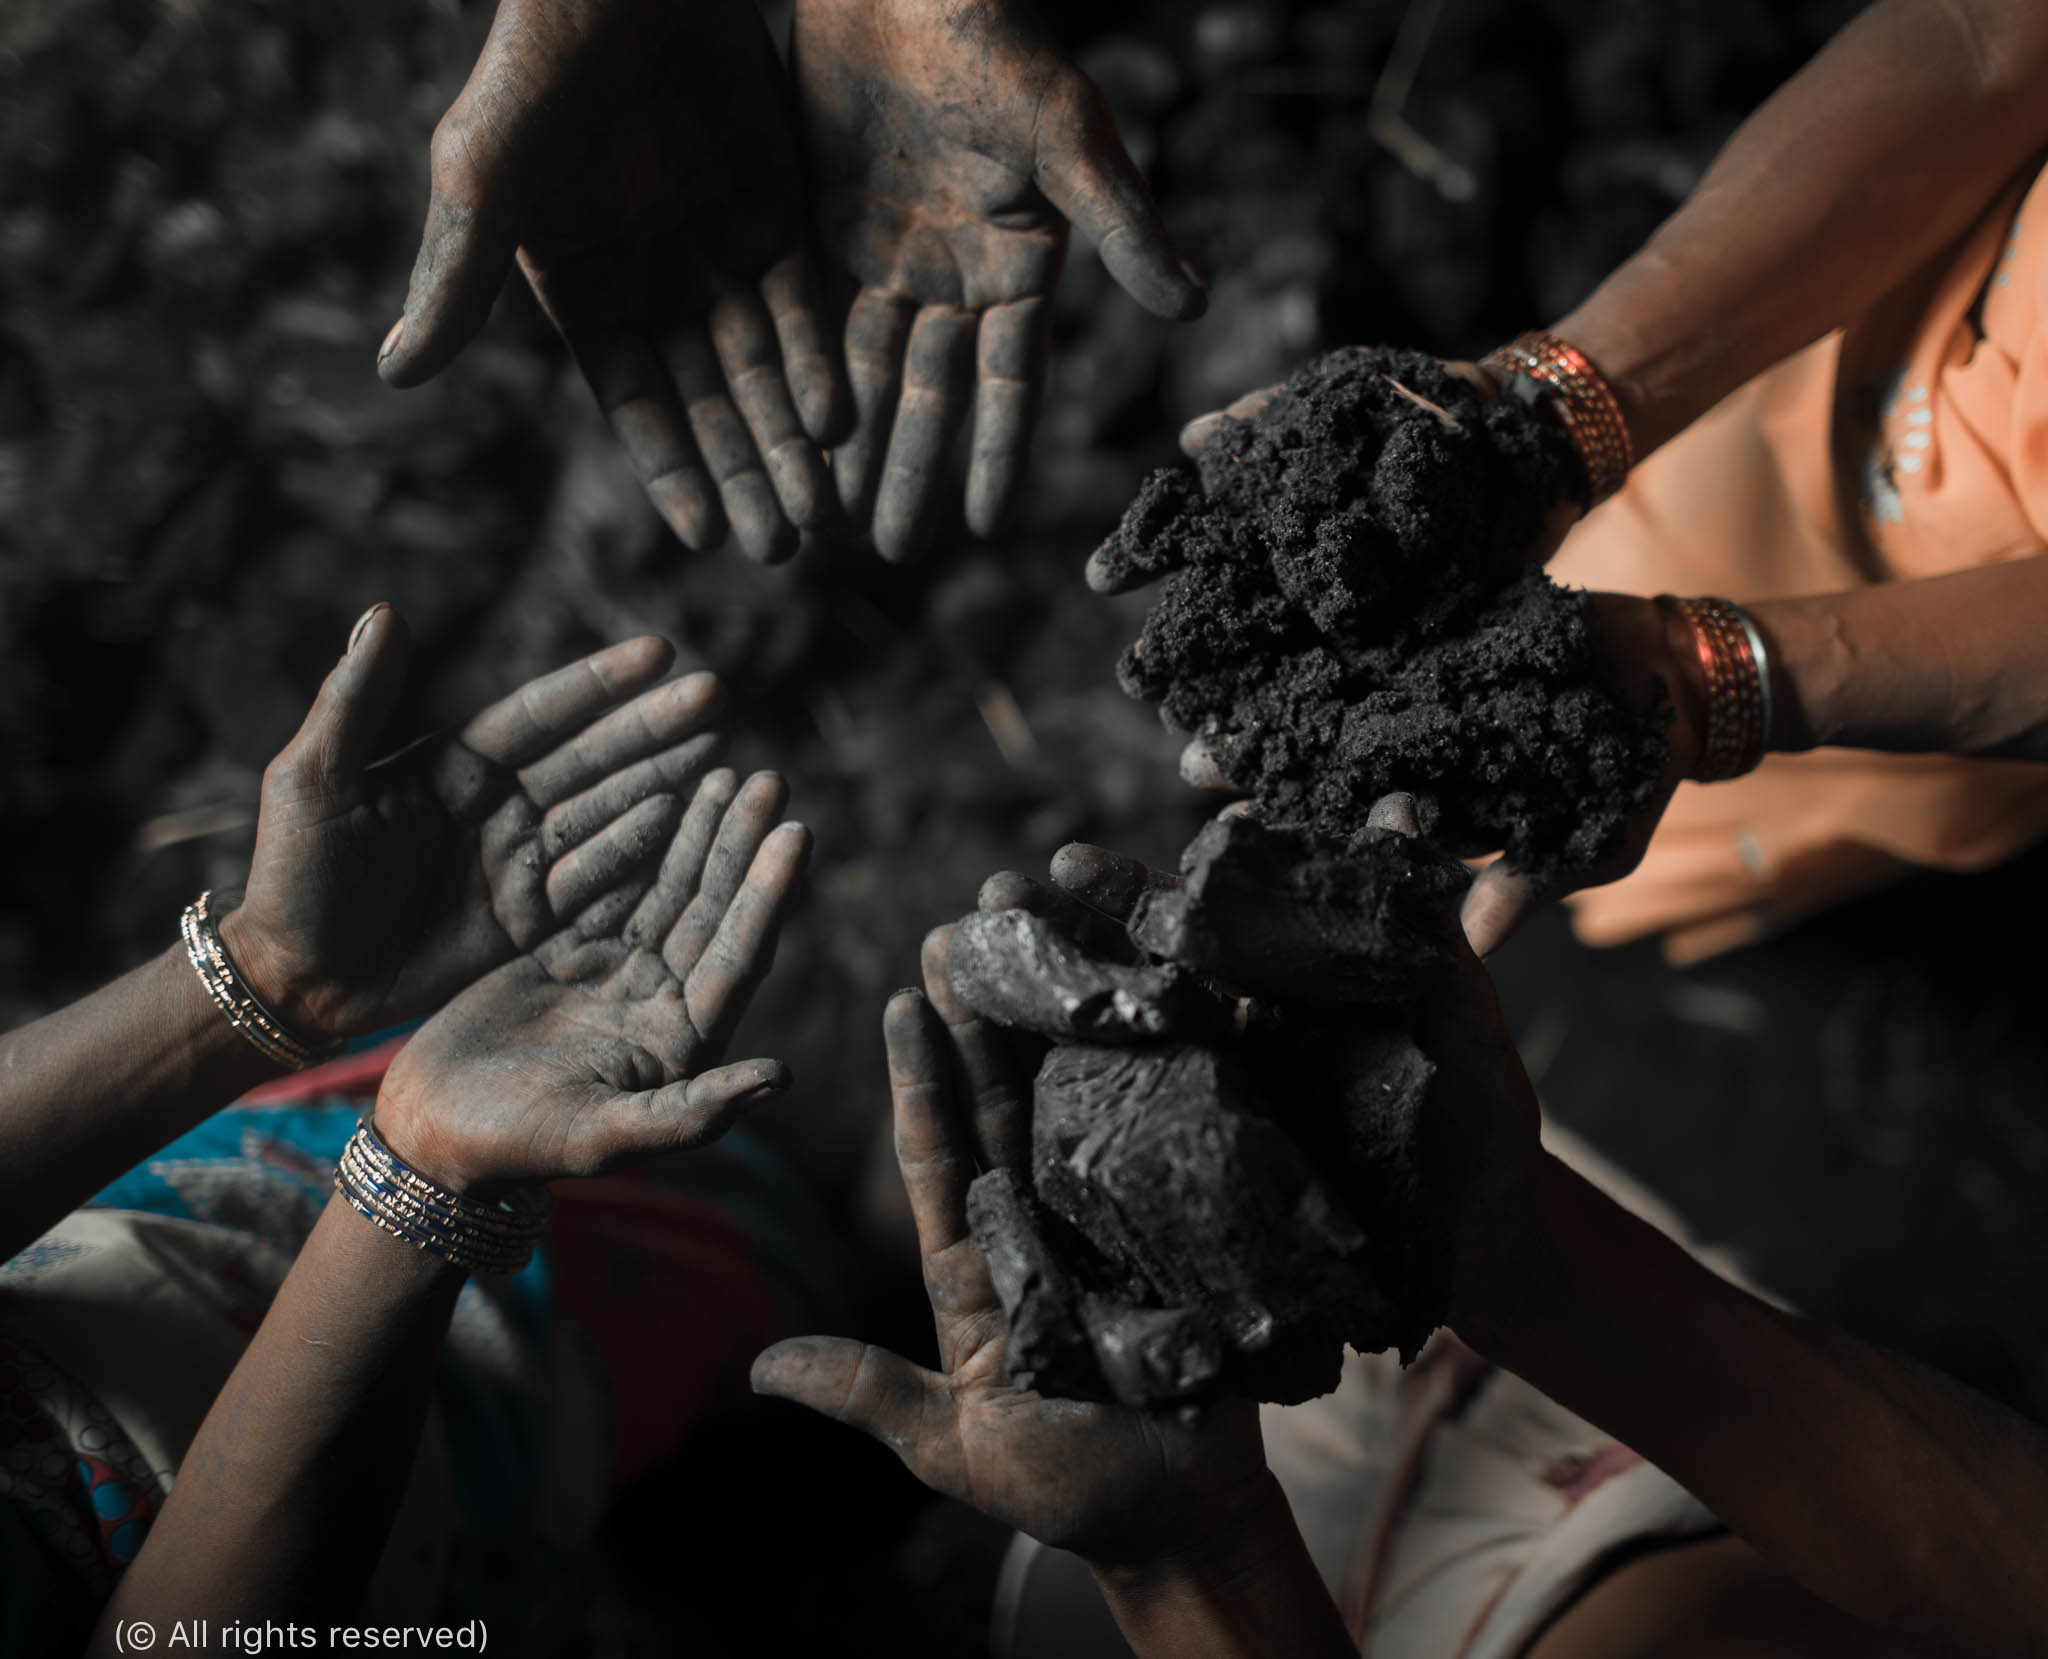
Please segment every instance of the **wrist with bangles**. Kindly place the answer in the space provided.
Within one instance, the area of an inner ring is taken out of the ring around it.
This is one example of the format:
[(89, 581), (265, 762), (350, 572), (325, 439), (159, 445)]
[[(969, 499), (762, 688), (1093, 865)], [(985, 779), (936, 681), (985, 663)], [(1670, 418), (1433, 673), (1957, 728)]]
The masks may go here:
[[(1660, 596), (1659, 608), (1684, 620), (1702, 672), (1704, 711), (1700, 756), (1691, 775), (1694, 781), (1717, 781), (1743, 775), (1757, 767), (1771, 743), (1774, 711), (1768, 656), (1763, 638), (1748, 614), (1727, 599)], [(1581, 350), (1552, 333), (1530, 330), (1481, 359), (1481, 367), (1505, 377), (1520, 377), (1532, 383), (1561, 424), (1583, 468), (1588, 509), (1619, 491), (1634, 463), (1634, 446), (1620, 403), (1610, 385)]]
[(181, 934), (188, 959), (207, 995), (232, 1026), (267, 1059), (282, 1069), (296, 1071), (315, 1065), (341, 1051), (341, 1042), (312, 1042), (291, 1030), (252, 988), (221, 937), (219, 919), (213, 912), (213, 891), (207, 890), (182, 913)]
[(336, 1162), (335, 1189), (356, 1212), (391, 1236), (467, 1272), (509, 1274), (523, 1270), (544, 1233), (552, 1214), (553, 1198), (540, 1182), (511, 1189), (499, 1203), (484, 1203), (448, 1189), (403, 1161), (390, 1149), (366, 1115)]
[(1634, 446), (1621, 406), (1612, 388), (1582, 351), (1556, 335), (1543, 331), (1529, 331), (1482, 357), (1480, 367), (1506, 378), (1519, 377), (1533, 385), (1566, 433), (1583, 469), (1588, 510), (1619, 491), (1635, 461)]
[[(384, 1143), (366, 1117), (345, 1147), (336, 1169), (335, 1188), (353, 1209), (387, 1233), (468, 1272), (513, 1273), (525, 1268), (552, 1212), (552, 1199), (544, 1185), (516, 1189), (499, 1204), (486, 1204), (451, 1191), (405, 1163)], [(289, 1029), (251, 988), (222, 941), (209, 889), (183, 911), (180, 928), (187, 956), (210, 1000), (237, 1031), (271, 1062), (286, 1070), (302, 1070), (340, 1052), (341, 1043), (313, 1044)]]
[(1699, 667), (1704, 700), (1700, 752), (1689, 775), (1693, 782), (1714, 782), (1739, 777), (1755, 769), (1771, 745), (1776, 712), (1767, 646), (1753, 619), (1742, 608), (1723, 598), (1707, 597), (1686, 598), (1665, 594), (1654, 600), (1660, 611), (1685, 623)]

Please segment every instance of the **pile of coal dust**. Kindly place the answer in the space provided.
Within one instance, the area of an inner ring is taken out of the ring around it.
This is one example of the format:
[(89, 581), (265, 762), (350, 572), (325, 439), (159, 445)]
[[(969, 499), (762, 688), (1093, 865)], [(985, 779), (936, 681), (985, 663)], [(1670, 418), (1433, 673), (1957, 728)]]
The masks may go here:
[(1634, 707), (1621, 693), (1590, 622), (1585, 595), (1558, 586), (1524, 561), (1554, 504), (1583, 490), (1583, 475), (1564, 435), (1519, 381), (1496, 403), (1421, 352), (1379, 348), (1333, 352), (1294, 376), (1253, 420), (1224, 422), (1198, 467), (1156, 471), (1094, 560), (1095, 580), (1117, 589), (1171, 570), (1141, 636), (1118, 667), (1125, 690), (1158, 703), (1171, 725), (1206, 738), (1224, 771), (1270, 817), (1346, 842), (1377, 797), (1396, 789), (1416, 795), (1424, 831), (1463, 856), (1505, 848), (1515, 866), (1546, 877), (1591, 866), (1618, 846), (1627, 816), (1649, 805), (1667, 757), (1664, 711)]
[(991, 1169), (971, 1186), (967, 1212), (1006, 1312), (1010, 1379), (1044, 1393), (1155, 1408), (1194, 1402), (1216, 1392), (1294, 1403), (1336, 1386), (1344, 1345), (1413, 1355), (1441, 1321), (1449, 1287), (1449, 1214), (1425, 1102), (1436, 1068), (1413, 1039), (1414, 995), (1436, 964), (1468, 878), (1461, 865), (1421, 839), (1369, 828), (1348, 855), (1330, 855), (1297, 834), (1236, 819), (1208, 824), (1187, 850), (1179, 886), (1147, 894), (1123, 928), (1056, 894), (1043, 909), (976, 913), (958, 925), (947, 961), (953, 991), (986, 1019), (1051, 1040), (1033, 1087), (1030, 1167)]

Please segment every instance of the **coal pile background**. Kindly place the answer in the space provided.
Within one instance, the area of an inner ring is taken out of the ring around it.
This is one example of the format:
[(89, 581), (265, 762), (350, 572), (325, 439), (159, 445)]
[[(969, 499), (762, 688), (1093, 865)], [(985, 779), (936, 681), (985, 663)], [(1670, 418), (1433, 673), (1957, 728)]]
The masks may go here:
[[(420, 648), (400, 727), (421, 730), (607, 638), (653, 629), (734, 682), (737, 760), (782, 767), (819, 842), (811, 890), (749, 1029), (803, 1080), (766, 1127), (849, 1211), (882, 1104), (879, 1011), (931, 922), (959, 912), (989, 868), (1031, 868), (1075, 836), (1169, 863), (1202, 812), (1175, 778), (1176, 743), (1111, 678), (1146, 602), (1093, 599), (1079, 570), (1184, 418), (1281, 375), (1328, 344), (1385, 339), (1470, 356), (1574, 303), (1682, 197), (1732, 126), (1856, 7), (1841, 0), (1446, 0), (1404, 109), (1439, 161), (1418, 172), (1377, 136), (1368, 104), (1409, 6), (1397, 0), (1043, 7), (1108, 93), (1176, 232), (1215, 281), (1209, 318), (1181, 329), (1148, 318), (1077, 248), (1059, 297), (1054, 375), (1022, 523), (995, 548), (947, 537), (927, 567), (898, 572), (854, 553), (778, 571), (684, 554), (657, 527), (562, 353), (516, 285), (479, 343), (433, 387), (388, 393), (370, 363), (400, 304), (425, 198), (426, 138), (472, 61), (489, 9), (433, 0), (290, 8), (267, 0), (9, 0), (0, 37), (0, 1020), (32, 1018), (172, 941), (178, 907), (246, 859), (257, 780), (367, 603), (397, 602)], [(2048, 902), (2039, 859), (1981, 879), (1932, 879), (1696, 973), (1665, 972), (1650, 952), (1580, 953), (1554, 917), (1497, 962), (1508, 1010), (1548, 1103), (1801, 1302), (2048, 1414), (2042, 972), (2010, 924)], [(766, 1441), (709, 1448), (692, 1485), (733, 1499), (616, 1539), (563, 1652), (778, 1652), (776, 1619), (863, 1630), (892, 1652), (959, 1653), (976, 1614), (955, 1514), (936, 1519), (886, 1455), (789, 1413)], [(776, 1581), (812, 1594), (705, 1595), (774, 1536)], [(914, 1290), (899, 1330), (880, 1298), (875, 1333), (917, 1343)]]

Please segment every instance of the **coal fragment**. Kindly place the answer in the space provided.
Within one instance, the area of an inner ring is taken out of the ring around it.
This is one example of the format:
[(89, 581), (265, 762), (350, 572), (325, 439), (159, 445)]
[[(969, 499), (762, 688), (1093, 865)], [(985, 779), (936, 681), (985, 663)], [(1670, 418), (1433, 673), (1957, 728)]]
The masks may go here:
[(1081, 1299), (1080, 1314), (1091, 1340), (1100, 1374), (1109, 1395), (1123, 1404), (1143, 1409), (1163, 1403), (1193, 1400), (1215, 1385), (1225, 1370), (1225, 1344), (1213, 1318), (1196, 1306), (1147, 1307), (1107, 1296), (1091, 1294)]
[(1214, 1033), (1225, 1016), (1221, 1003), (1180, 969), (1170, 965), (1129, 966), (1089, 957), (1048, 918), (1017, 909), (975, 913), (959, 922), (948, 952), (948, 973), (955, 993), (979, 1014), (998, 1023), (1056, 1038), (1109, 1042), (1156, 1041)]
[(1411, 1002), (1420, 979), (1450, 959), (1446, 939), (1469, 879), (1464, 867), (1421, 839), (1385, 829), (1364, 829), (1341, 855), (1297, 832), (1241, 817), (1211, 821), (1184, 852), (1180, 885), (1145, 894), (1131, 923), (1131, 934), (1146, 951), (1222, 982), (1237, 993), (1318, 1004)]
[[(1336, 1348), (1348, 1333), (1380, 1347), (1388, 1306), (1369, 1271), (1367, 1233), (1321, 1186), (1282, 1127), (1248, 1107), (1241, 1085), (1221, 1054), (1204, 1048), (1139, 1049), (1063, 1044), (1047, 1054), (1034, 1088), (1033, 1179), (1040, 1200), (1106, 1257), (1140, 1280), (1153, 1307), (1200, 1309), (1226, 1345), (1226, 1370), (1255, 1379), (1261, 1398), (1293, 1400), (1311, 1397), (1333, 1385)], [(1162, 1344), (1161, 1327), (1141, 1322), (1120, 1339), (1128, 1351)], [(1283, 1338), (1305, 1326), (1322, 1338), (1297, 1350)], [(1175, 1364), (1189, 1376), (1201, 1369), (1185, 1353)]]
[(1441, 1320), (1449, 1297), (1453, 1239), (1445, 1166), (1449, 1149), (1441, 1144), (1427, 1109), (1437, 1068), (1401, 1018), (1362, 1019), (1354, 1012), (1295, 1007), (1262, 1032), (1254, 1047), (1277, 1117), (1317, 1171), (1339, 1189), (1372, 1238), (1374, 1283), (1388, 1299), (1381, 1341), (1411, 1359)]
[[(1104, 1397), (1092, 1341), (1081, 1321), (1079, 1291), (1047, 1236), (1048, 1215), (1031, 1193), (1022, 1171), (999, 1167), (979, 1175), (969, 1187), (966, 1206), (970, 1230), (983, 1251), (1007, 1321), (1006, 1372), (1016, 1385), (1066, 1397)], [(1068, 1240), (1068, 1253), (1085, 1258)]]

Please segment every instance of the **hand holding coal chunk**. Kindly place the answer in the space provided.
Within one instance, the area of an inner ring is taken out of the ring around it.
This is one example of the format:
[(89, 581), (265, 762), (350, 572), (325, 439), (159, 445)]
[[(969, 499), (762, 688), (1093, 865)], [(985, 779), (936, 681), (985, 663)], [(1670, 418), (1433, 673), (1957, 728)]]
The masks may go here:
[(970, 1189), (969, 1217), (1007, 1314), (1011, 1379), (1042, 1392), (1159, 1408), (1222, 1391), (1296, 1402), (1335, 1386), (1344, 1345), (1415, 1352), (1440, 1320), (1448, 1285), (1448, 1220), (1434, 1184), (1426, 1101), (1434, 1068), (1408, 1031), (1418, 982), (1439, 966), (1465, 872), (1419, 839), (1373, 830), (1357, 855), (1318, 851), (1306, 837), (1239, 819), (1208, 825), (1188, 849), (1179, 883), (1144, 883), (1128, 925), (1137, 961), (1113, 962), (1083, 947), (1056, 909), (982, 912), (960, 923), (947, 956), (954, 994), (985, 1018), (1052, 1039), (1033, 1088), (1030, 1170), (992, 1169)]

